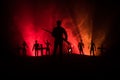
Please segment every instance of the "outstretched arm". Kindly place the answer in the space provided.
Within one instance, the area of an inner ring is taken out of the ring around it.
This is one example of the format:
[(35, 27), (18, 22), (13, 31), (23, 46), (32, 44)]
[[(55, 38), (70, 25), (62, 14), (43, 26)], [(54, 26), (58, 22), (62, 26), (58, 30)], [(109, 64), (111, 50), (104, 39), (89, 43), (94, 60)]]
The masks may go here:
[(26, 44), (27, 49), (28, 47), (28, 45)]
[(52, 32), (52, 36), (55, 37), (56, 37), (56, 34), (55, 27)]
[(88, 46), (88, 50), (90, 48), (91, 44), (89, 44)]
[(84, 45), (83, 43), (83, 47), (84, 49)]
[(96, 45), (94, 44), (95, 52), (96, 50)]
[(34, 50), (34, 46), (33, 45), (32, 52)]
[(69, 39), (68, 38), (67, 32), (64, 30), (65, 40)]

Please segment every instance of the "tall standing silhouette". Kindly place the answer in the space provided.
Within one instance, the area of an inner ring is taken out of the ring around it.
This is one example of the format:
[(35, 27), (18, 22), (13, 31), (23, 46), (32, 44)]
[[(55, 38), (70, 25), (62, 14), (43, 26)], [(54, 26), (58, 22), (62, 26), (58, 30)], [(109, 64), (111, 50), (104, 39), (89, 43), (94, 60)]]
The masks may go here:
[(78, 44), (78, 46), (80, 54), (84, 55), (83, 48), (84, 48), (84, 44), (82, 40), (82, 38)]
[(33, 46), (32, 51), (35, 50), (35, 56), (38, 56), (39, 45), (37, 40), (35, 40), (35, 42)]
[(92, 56), (96, 55), (94, 53), (95, 50), (96, 52), (96, 47), (94, 42), (92, 41), (94, 40), (91, 40), (90, 47), (90, 55), (94, 55)]
[[(62, 55), (63, 53), (62, 49), (63, 47), (63, 39), (65, 39), (67, 41), (68, 36), (66, 30), (60, 25), (62, 24), (61, 20), (59, 20), (55, 23), (57, 23), (57, 26), (53, 29), (52, 34), (52, 35), (55, 39), (54, 44), (54, 48), (53, 55), (55, 55), (58, 47), (59, 47), (59, 54)], [(64, 36), (64, 37), (63, 38), (63, 36)]]

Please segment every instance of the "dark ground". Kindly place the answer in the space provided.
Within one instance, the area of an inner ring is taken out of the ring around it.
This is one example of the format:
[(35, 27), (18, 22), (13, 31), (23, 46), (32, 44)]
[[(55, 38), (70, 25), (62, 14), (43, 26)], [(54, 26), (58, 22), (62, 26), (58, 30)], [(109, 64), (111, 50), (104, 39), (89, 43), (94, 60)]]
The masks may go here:
[(0, 71), (2, 75), (9, 76), (54, 76), (52, 77), (57, 76), (89, 76), (96, 77), (94, 76), (101, 77), (106, 77), (106, 76), (110, 77), (116, 74), (119, 74), (115, 71), (118, 71), (118, 63), (117, 59), (112, 59), (116, 57), (112, 56), (114, 57), (108, 56), (97, 56), (95, 57), (91, 56), (86, 56), (71, 54), (65, 54), (67, 55), (63, 55), (62, 59), (59, 58), (59, 56), (55, 57), (55, 58), (51, 56), (35, 57), (26, 57), (14, 56), (4, 57), (4, 55), (1, 59), (1, 71)]

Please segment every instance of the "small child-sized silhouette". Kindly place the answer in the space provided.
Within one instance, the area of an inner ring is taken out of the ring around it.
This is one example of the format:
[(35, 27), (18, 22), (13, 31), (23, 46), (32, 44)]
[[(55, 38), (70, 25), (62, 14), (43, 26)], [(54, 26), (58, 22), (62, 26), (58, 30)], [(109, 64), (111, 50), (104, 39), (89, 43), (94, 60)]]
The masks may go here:
[(40, 51), (41, 55), (42, 57), (43, 55), (43, 49), (44, 49), (42, 44), (40, 44), (40, 49), (41, 53)]
[(50, 42), (48, 42), (48, 40), (45, 42), (46, 46), (46, 55), (50, 55)]

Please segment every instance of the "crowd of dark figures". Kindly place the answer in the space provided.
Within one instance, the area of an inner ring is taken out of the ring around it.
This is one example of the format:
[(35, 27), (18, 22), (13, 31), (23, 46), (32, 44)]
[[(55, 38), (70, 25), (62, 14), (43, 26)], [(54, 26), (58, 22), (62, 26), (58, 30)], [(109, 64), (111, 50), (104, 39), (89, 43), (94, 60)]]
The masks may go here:
[[(46, 55), (50, 55), (50, 45), (51, 45), (48, 41), (48, 39), (45, 43), (45, 45), (47, 46), (43, 47), (43, 44), (39, 44), (37, 40), (36, 39), (34, 45), (33, 43), (32, 51), (34, 51), (35, 55), (35, 56), (39, 56), (39, 54), (40, 52), (42, 57), (44, 53), (43, 54), (44, 50), (46, 51)], [(27, 56), (27, 52), (28, 48), (27, 50), (28, 46), (27, 44), (24, 40), (21, 46), (19, 45), (17, 45), (17, 52), (18, 54), (22, 54), (23, 56)]]
[[(59, 54), (62, 55), (63, 53), (63, 46), (64, 48), (63, 44), (63, 40), (64, 41), (68, 44), (67, 53), (72, 54), (72, 50), (73, 52), (71, 44), (68, 40), (67, 41), (68, 37), (66, 30), (61, 26), (62, 21), (61, 23), (61, 20), (58, 20), (56, 23), (57, 25), (53, 30), (52, 32), (48, 31), (44, 29), (42, 29), (48, 32), (53, 36), (55, 40), (54, 41), (54, 48), (53, 53), (52, 55), (56, 55), (58, 47), (59, 49)], [(40, 56), (38, 55), (40, 52), (42, 57), (44, 53), (43, 54), (44, 50), (46, 51), (46, 55), (51, 55), (50, 50), (50, 45), (51, 45), (49, 41), (47, 40), (45, 43), (45, 45), (47, 46), (43, 47), (43, 44), (39, 44), (37, 40), (36, 39), (33, 45), (32, 51), (34, 51), (35, 56)], [(17, 48), (19, 54), (21, 52), (23, 56), (26, 56), (27, 52), (28, 45), (27, 44), (24, 40), (21, 46), (19, 44)], [(95, 56), (96, 46), (93, 40), (94, 39), (92, 39), (88, 48), (89, 48), (90, 54), (90, 56)], [(84, 46), (85, 46), (81, 38), (80, 41), (78, 43), (78, 47), (80, 55), (84, 55)], [(96, 49), (99, 49), (102, 55), (103, 52), (104, 54), (105, 47), (104, 49), (103, 43), (101, 46)], [(64, 36), (66, 37), (63, 37)]]
[[(51, 45), (49, 41), (47, 40), (45, 43), (45, 47), (42, 46), (44, 45), (37, 42), (39, 41), (35, 40), (35, 43), (33, 45), (32, 51), (34, 51), (35, 56), (39, 56), (40, 53), (42, 57), (44, 54), (44, 49), (45, 51), (45, 55), (51, 55), (51, 54), (50, 51), (51, 53), (50, 48), (51, 50), (50, 45)], [(17, 52), (18, 54), (22, 54), (23, 56), (27, 56), (27, 52), (28, 48), (27, 50), (28, 46), (27, 44), (24, 40), (21, 46), (19, 44), (17, 47)], [(91, 56), (95, 56), (96, 47), (94, 42), (92, 40), (89, 47), (88, 46), (90, 53)], [(84, 44), (81, 39), (79, 43), (78, 41), (78, 45), (79, 53), (80, 55), (84, 55)], [(72, 54), (72, 50), (73, 52), (72, 47), (70, 44), (67, 49), (67, 53), (70, 54)], [(99, 49), (100, 51), (100, 53), (104, 53), (105, 49), (103, 45), (102, 45), (96, 49)]]

